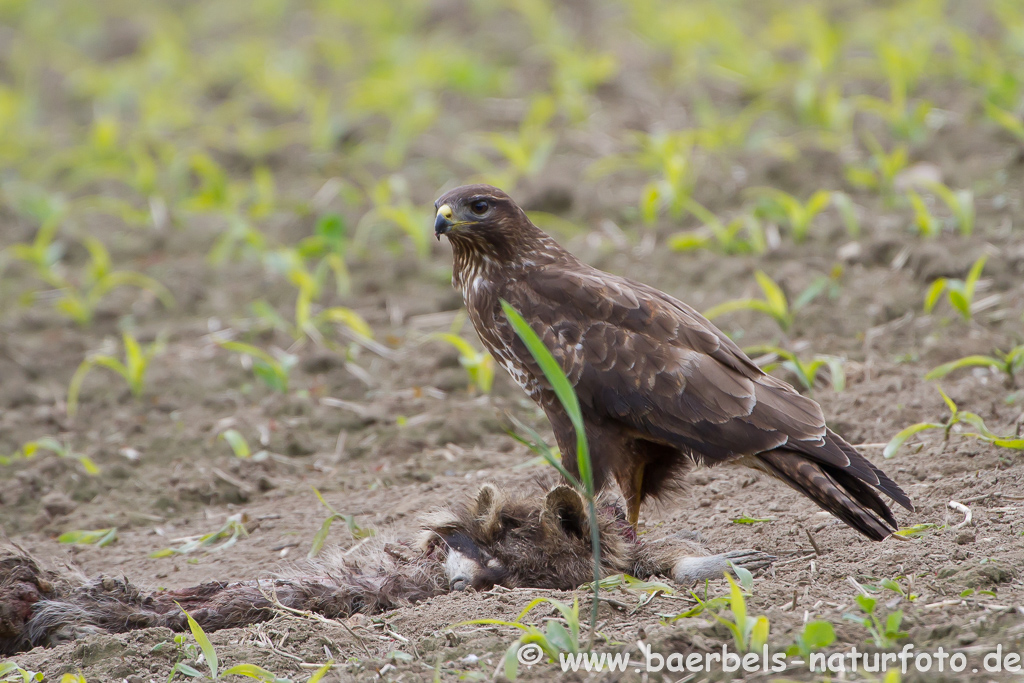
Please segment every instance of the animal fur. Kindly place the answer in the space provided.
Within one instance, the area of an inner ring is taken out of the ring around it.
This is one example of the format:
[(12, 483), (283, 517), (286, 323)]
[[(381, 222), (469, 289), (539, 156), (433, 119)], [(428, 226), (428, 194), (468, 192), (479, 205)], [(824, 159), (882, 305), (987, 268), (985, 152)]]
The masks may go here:
[[(574, 489), (558, 485), (542, 498), (511, 495), (488, 483), (469, 501), (426, 515), (420, 536), (413, 544), (380, 540), (357, 556), (346, 556), (335, 550), (272, 578), (232, 583), (214, 582), (183, 589), (152, 592), (141, 590), (124, 578), (102, 577), (91, 579), (73, 573), (48, 571), (19, 550), (0, 554), (0, 654), (11, 654), (39, 645), (49, 645), (97, 632), (118, 632), (160, 626), (182, 631), (188, 627), (183, 608), (207, 631), (248, 625), (271, 618), (276, 612), (275, 600), (286, 607), (338, 619), (358, 612), (378, 613), (455, 590), (486, 590), (496, 585), (571, 590), (589, 581), (593, 575), (589, 520), (583, 500)], [(730, 561), (750, 569), (766, 567), (773, 558), (757, 551), (742, 551), (710, 556), (701, 544), (677, 534), (641, 542), (617, 506), (602, 504), (599, 515), (603, 575), (626, 573), (645, 579), (657, 575), (688, 583), (722, 576)]]

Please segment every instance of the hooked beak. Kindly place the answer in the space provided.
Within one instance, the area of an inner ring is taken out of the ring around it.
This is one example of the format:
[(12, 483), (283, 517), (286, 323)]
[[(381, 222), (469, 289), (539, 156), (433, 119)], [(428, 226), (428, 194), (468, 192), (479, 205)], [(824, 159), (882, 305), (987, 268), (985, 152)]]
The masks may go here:
[(453, 212), (449, 205), (445, 204), (438, 208), (434, 225), (435, 235), (439, 242), (441, 234), (447, 234), (451, 229), (453, 225)]

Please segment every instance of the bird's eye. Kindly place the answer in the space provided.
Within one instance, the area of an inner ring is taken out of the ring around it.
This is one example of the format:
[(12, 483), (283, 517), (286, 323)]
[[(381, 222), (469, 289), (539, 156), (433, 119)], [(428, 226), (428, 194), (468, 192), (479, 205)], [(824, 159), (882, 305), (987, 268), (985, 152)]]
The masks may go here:
[(473, 213), (477, 215), (482, 215), (488, 211), (489, 205), (486, 200), (477, 200), (471, 203), (470, 208)]

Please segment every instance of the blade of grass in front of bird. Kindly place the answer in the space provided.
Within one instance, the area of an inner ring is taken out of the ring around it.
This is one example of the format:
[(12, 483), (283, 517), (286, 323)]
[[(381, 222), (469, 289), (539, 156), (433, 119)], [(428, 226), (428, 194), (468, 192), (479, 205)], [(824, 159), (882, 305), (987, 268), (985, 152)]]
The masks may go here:
[(541, 368), (571, 420), (576, 431), (577, 443), (577, 460), (580, 478), (588, 502), (594, 570), (594, 583), (595, 587), (590, 619), (590, 641), (592, 646), (594, 641), (599, 600), (599, 593), (597, 586), (600, 580), (600, 531), (598, 526), (592, 467), (579, 401), (572, 386), (561, 367), (536, 333), (515, 309), (503, 298), (500, 302), (505, 314), (516, 333), (527, 347), (533, 357)]

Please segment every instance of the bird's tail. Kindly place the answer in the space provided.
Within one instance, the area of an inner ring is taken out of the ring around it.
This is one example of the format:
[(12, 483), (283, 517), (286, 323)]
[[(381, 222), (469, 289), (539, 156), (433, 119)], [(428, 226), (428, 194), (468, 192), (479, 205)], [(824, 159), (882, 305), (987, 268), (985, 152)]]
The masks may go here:
[[(852, 474), (849, 470), (810, 459), (807, 455), (787, 449), (777, 449), (756, 454), (760, 467), (817, 503), (820, 507), (834, 515), (870, 539), (880, 541), (891, 535), (898, 525), (890, 509), (872, 486)], [(896, 486), (897, 491), (905, 498), (905, 494)], [(908, 500), (905, 506), (911, 507)]]

